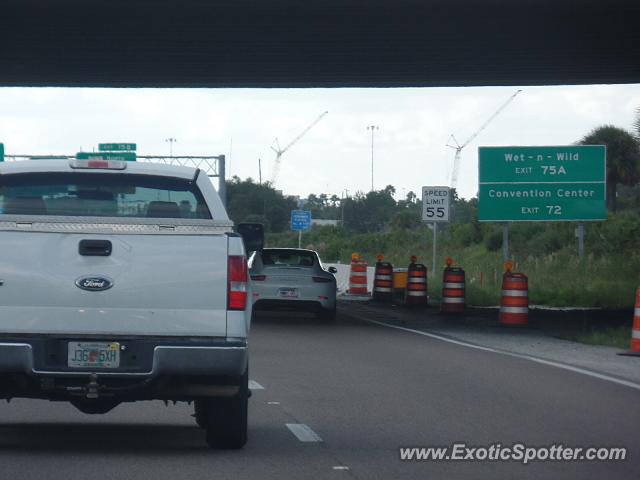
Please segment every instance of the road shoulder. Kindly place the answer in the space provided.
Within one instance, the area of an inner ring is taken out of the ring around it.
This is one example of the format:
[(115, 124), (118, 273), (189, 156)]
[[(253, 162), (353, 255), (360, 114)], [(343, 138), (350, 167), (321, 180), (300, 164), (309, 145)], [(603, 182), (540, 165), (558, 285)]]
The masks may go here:
[(492, 311), (479, 314), (472, 312), (463, 316), (447, 317), (440, 314), (436, 308), (409, 309), (405, 307), (367, 302), (353, 302), (339, 301), (338, 306), (339, 314), (363, 321), (373, 321), (420, 331), (508, 353), (529, 356), (539, 359), (564, 364), (640, 384), (640, 357), (620, 356), (621, 350), (611, 347), (587, 345), (550, 336), (535, 327), (514, 329), (500, 326), (497, 322), (497, 312), (495, 321), (491, 319)]

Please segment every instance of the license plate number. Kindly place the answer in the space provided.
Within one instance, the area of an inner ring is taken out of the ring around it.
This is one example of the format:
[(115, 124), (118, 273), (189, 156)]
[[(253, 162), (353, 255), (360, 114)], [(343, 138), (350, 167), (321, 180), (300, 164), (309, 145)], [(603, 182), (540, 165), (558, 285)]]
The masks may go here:
[(120, 345), (116, 342), (68, 342), (68, 367), (93, 368), (118, 368), (120, 363)]
[(287, 298), (297, 298), (298, 296), (298, 289), (294, 288), (280, 288), (279, 293), (280, 297)]

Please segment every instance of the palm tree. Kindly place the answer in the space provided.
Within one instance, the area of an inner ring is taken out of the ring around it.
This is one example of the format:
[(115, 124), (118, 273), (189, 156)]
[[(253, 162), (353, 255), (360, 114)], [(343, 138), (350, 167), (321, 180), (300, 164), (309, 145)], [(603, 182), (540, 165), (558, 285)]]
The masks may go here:
[(607, 206), (609, 211), (616, 212), (617, 184), (634, 185), (640, 181), (640, 148), (638, 142), (631, 133), (623, 129), (610, 125), (604, 125), (593, 130), (580, 141), (581, 144), (592, 145), (605, 145), (607, 149)]

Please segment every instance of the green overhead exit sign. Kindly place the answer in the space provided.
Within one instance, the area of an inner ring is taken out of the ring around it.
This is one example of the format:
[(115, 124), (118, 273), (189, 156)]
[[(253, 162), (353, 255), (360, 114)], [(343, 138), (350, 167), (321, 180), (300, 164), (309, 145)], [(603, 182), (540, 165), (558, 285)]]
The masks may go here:
[(479, 147), (479, 176), (478, 221), (593, 221), (606, 219), (606, 147), (601, 145), (557, 146)]
[(99, 151), (136, 151), (138, 146), (134, 143), (101, 143), (97, 146)]
[(97, 152), (99, 153), (91, 152), (78, 152), (76, 155), (76, 159), (81, 160), (90, 160), (113, 161), (136, 161), (136, 156), (135, 152)]
[(0, 143), (0, 162), (3, 162), (4, 160), (4, 144), (2, 143)]

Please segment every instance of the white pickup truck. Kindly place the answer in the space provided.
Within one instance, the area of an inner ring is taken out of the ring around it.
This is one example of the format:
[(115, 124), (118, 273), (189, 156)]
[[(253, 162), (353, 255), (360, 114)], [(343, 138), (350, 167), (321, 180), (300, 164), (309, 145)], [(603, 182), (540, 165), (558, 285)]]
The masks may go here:
[(207, 175), (196, 169), (119, 161), (87, 160), (35, 160), (0, 164), (0, 398), (31, 398), (68, 401), (84, 413), (105, 413), (124, 401), (154, 400), (194, 402), (196, 422), (206, 429), (207, 444), (216, 448), (240, 448), (247, 442), (248, 368), (248, 338), (251, 316), (251, 294), (243, 239), (234, 231), (224, 208)]

